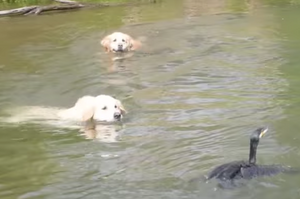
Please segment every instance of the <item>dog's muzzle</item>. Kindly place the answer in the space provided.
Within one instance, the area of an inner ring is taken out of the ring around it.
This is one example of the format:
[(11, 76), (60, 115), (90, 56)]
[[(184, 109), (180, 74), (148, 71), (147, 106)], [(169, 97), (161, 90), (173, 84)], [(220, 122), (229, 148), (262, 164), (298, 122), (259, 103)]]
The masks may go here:
[(114, 119), (119, 120), (120, 120), (122, 115), (120, 114), (122, 113), (114, 113)]
[(120, 44), (119, 43), (117, 51), (123, 51), (123, 46), (124, 45)]

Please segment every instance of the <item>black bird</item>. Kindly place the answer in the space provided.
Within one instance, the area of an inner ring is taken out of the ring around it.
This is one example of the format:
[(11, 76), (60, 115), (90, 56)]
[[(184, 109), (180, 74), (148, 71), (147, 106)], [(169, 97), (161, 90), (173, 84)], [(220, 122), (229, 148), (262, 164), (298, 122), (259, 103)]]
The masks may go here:
[(256, 165), (256, 153), (260, 138), (269, 130), (266, 128), (260, 128), (255, 130), (253, 134), (251, 135), (250, 140), (250, 146), (249, 161), (236, 161), (227, 163), (219, 166), (212, 170), (207, 177), (207, 180), (215, 178), (219, 181), (219, 185), (224, 188), (228, 188), (234, 186), (236, 186), (235, 182), (240, 179), (244, 179), (248, 180), (255, 177), (264, 176), (270, 176), (278, 174), (282, 172), (290, 172), (297, 171), (291, 167), (287, 167), (279, 165)]

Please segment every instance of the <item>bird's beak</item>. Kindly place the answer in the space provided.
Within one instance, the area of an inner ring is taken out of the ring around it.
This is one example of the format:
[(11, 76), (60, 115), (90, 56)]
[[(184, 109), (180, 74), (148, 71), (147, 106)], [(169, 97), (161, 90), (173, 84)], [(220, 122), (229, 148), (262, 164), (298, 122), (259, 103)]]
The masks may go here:
[(265, 128), (260, 134), (259, 138), (263, 137), (263, 136), (268, 130), (268, 128)]

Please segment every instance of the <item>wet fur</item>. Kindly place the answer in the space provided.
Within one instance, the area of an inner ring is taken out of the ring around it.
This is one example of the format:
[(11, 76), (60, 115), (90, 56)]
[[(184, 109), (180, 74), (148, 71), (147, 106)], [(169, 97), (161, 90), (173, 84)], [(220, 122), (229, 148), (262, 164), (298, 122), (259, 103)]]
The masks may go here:
[(125, 112), (126, 112), (121, 102), (113, 97), (106, 95), (99, 95), (95, 97), (93, 96), (84, 96), (78, 99), (74, 106), (68, 109), (55, 107), (43, 107), (39, 106), (17, 107), (13, 109), (6, 110), (6, 113), (11, 116), (6, 116), (4, 122), (13, 123), (28, 122), (35, 121), (39, 122), (43, 120), (44, 121), (52, 121), (57, 120), (62, 121), (85, 122), (92, 120), (100, 121), (105, 122), (110, 122), (115, 121), (114, 116), (116, 114), (120, 114), (121, 118), (122, 118)]

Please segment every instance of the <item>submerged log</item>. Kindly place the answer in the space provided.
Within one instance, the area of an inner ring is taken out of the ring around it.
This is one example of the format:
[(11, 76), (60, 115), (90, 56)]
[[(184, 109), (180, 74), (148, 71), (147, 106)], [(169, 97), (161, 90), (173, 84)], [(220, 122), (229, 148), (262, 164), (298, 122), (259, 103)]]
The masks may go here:
[(15, 9), (7, 10), (0, 11), (0, 16), (11, 15), (22, 15), (27, 13), (37, 8), (38, 7), (40, 6), (27, 6), (29, 7), (24, 7)]
[(71, 4), (78, 4), (78, 2), (69, 0), (53, 0), (60, 3)]
[(40, 12), (53, 11), (65, 10), (76, 9), (83, 8), (84, 6), (80, 4), (76, 4), (72, 5), (60, 5), (44, 6), (39, 6), (36, 8), (25, 14), (27, 15), (34, 14), (36, 15), (42, 13)]
[[(45, 12), (54, 11), (61, 11), (66, 10), (64, 11), (71, 10), (84, 8), (91, 7), (104, 7), (123, 6), (127, 6), (131, 5), (142, 4), (143, 3), (112, 3), (114, 4), (106, 3), (85, 3), (85, 4), (74, 1), (68, 0), (53, 0), (61, 4), (44, 6), (40, 6), (36, 5), (32, 6), (28, 6), (14, 9), (0, 11), (0, 17), (2, 16), (6, 16), (27, 15), (38, 15)], [(148, 4), (149, 3), (156, 3), (156, 0), (149, 0)]]

